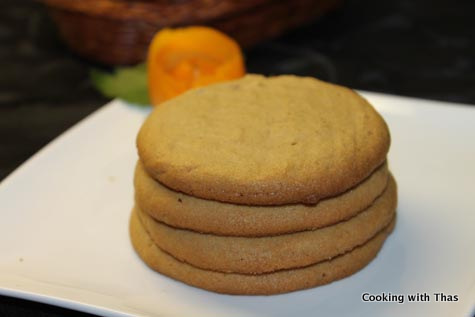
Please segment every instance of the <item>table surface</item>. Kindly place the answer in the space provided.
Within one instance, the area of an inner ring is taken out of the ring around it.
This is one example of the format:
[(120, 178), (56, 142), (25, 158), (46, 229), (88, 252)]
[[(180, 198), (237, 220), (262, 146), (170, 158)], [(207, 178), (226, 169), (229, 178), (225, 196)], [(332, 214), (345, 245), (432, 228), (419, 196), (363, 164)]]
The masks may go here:
[[(470, 0), (453, 2), (443, 0), (397, 1), (359, 0), (348, 0), (343, 7), (309, 25), (292, 31), (281, 37), (261, 44), (245, 52), (248, 71), (270, 75), (288, 73), (313, 76), (357, 89), (439, 100), (475, 104), (475, 19), (471, 16), (475, 10), (475, 2)], [(0, 181), (37, 151), (68, 128), (109, 101), (94, 90), (89, 79), (89, 69), (101, 66), (74, 55), (60, 42), (54, 26), (45, 10), (39, 3), (31, 1), (0, 0), (0, 122)], [(57, 307), (6, 297), (0, 295), (0, 316), (93, 316)]]

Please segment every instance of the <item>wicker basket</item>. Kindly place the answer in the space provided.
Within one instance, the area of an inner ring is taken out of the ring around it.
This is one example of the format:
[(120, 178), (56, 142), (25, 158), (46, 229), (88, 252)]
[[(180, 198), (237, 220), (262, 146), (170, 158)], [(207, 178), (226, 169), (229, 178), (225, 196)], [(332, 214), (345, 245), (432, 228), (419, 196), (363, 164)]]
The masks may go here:
[(92, 60), (109, 65), (133, 64), (144, 60), (149, 42), (157, 31), (162, 28), (189, 25), (208, 25), (219, 29), (233, 37), (244, 47), (248, 47), (266, 39), (274, 37), (289, 29), (308, 22), (340, 4), (341, 0), (150, 0), (40, 0), (48, 6), (51, 15), (58, 26), (61, 35), (67, 45), (80, 55)]

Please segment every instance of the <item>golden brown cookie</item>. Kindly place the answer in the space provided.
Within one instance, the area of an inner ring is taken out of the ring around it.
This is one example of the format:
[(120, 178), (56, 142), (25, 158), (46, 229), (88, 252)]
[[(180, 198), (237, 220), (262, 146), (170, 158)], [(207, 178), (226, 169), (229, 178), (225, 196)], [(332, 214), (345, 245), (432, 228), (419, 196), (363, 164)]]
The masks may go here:
[(293, 203), (316, 203), (322, 198), (337, 195), (358, 184), (384, 162), (390, 143), (389, 131), (383, 119), (366, 100), (350, 89), (313, 79), (293, 76), (266, 77), (255, 75), (250, 75), (238, 80), (192, 90), (155, 108), (143, 125), (137, 138), (138, 153), (146, 169), (151, 176), (168, 187), (201, 198), (248, 205), (275, 205)]
[(357, 272), (365, 266), (376, 256), (394, 225), (394, 221), (386, 228), (365, 244), (356, 248), (349, 252), (335, 258), (302, 268), (278, 271), (271, 273), (255, 275), (251, 274), (223, 273), (201, 269), (179, 261), (156, 246), (142, 225), (136, 213), (132, 213), (130, 224), (130, 233), (133, 246), (137, 253), (149, 267), (172, 278), (193, 286), (220, 293), (256, 295), (266, 295), (289, 292), (329, 283)]
[(393, 217), (397, 202), (396, 186), (392, 176), (387, 189), (369, 208), (350, 219), (331, 226), (313, 230), (267, 237), (232, 237), (198, 233), (193, 231), (173, 228), (157, 221), (136, 207), (138, 213), (143, 225), (157, 246), (179, 260), (200, 268), (223, 272), (250, 273), (259, 273), (272, 272), (278, 270), (302, 267), (335, 257), (367, 242), (383, 228), (387, 226)]
[(171, 190), (154, 180), (147, 174), (139, 160), (136, 167), (134, 180), (135, 188), (135, 199), (138, 206), (154, 218), (169, 225), (179, 228), (189, 229), (200, 232), (231, 236), (266, 236), (320, 228), (350, 218), (370, 205), (386, 188), (388, 176), (387, 163), (381, 166), (366, 179), (355, 187), (338, 196), (321, 200), (315, 205), (308, 205), (296, 204), (276, 206), (249, 206), (218, 202), (198, 198)]

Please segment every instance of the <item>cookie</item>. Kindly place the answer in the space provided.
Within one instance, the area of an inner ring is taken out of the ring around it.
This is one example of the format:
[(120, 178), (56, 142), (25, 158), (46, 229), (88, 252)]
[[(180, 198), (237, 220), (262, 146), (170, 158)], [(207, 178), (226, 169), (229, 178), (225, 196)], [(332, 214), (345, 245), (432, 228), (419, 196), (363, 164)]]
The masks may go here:
[(385, 161), (390, 143), (389, 131), (383, 119), (366, 100), (350, 89), (313, 79), (293, 76), (266, 77), (249, 74), (242, 79), (191, 90), (156, 107), (143, 124), (137, 138), (138, 154), (148, 173), (155, 179), (170, 188), (200, 198), (247, 205), (275, 205), (295, 203), (314, 204), (323, 198), (337, 195), (356, 185), (368, 176)]
[(137, 253), (150, 268), (172, 278), (193, 286), (216, 292), (230, 294), (265, 295), (284, 293), (326, 284), (353, 274), (363, 268), (376, 256), (394, 225), (394, 221), (386, 228), (365, 244), (356, 248), (351, 251), (327, 261), (320, 262), (304, 268), (285, 270), (264, 274), (250, 274), (224, 273), (201, 269), (179, 261), (156, 246), (142, 225), (136, 213), (132, 213), (130, 224), (130, 232), (132, 244)]
[(319, 229), (275, 236), (253, 238), (221, 236), (209, 234), (203, 234), (188, 230), (177, 229), (156, 221), (136, 207), (138, 213), (144, 226), (157, 246), (179, 260), (200, 268), (223, 272), (252, 273), (262, 273), (285, 269), (302, 267), (335, 257), (365, 243), (382, 229), (388, 225), (394, 215), (397, 199), (395, 182), (391, 176), (388, 187), (383, 194), (369, 208), (350, 219), (337, 224)]
[(231, 236), (266, 236), (320, 228), (348, 219), (369, 206), (386, 188), (388, 176), (388, 170), (386, 162), (366, 179), (355, 187), (338, 196), (322, 200), (314, 205), (306, 205), (298, 204), (275, 206), (251, 206), (217, 202), (198, 198), (171, 190), (151, 178), (145, 171), (140, 160), (136, 167), (134, 180), (136, 204), (144, 211), (159, 221), (178, 228), (189, 229), (200, 232)]

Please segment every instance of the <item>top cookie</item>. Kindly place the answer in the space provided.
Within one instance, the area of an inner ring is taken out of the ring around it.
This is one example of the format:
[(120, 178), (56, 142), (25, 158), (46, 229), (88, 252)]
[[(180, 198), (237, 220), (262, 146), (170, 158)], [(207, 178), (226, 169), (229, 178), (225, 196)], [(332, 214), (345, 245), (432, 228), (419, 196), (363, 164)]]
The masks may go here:
[(257, 75), (248, 75), (242, 79), (192, 90), (155, 108), (143, 125), (138, 135), (137, 145), (140, 158), (149, 174), (158, 181), (171, 188), (197, 197), (238, 204), (261, 205), (274, 205), (292, 203), (316, 203), (319, 199), (339, 194), (360, 182), (384, 161), (390, 144), (389, 131), (383, 119), (366, 100), (350, 89), (313, 79), (293, 76), (265, 77)]

